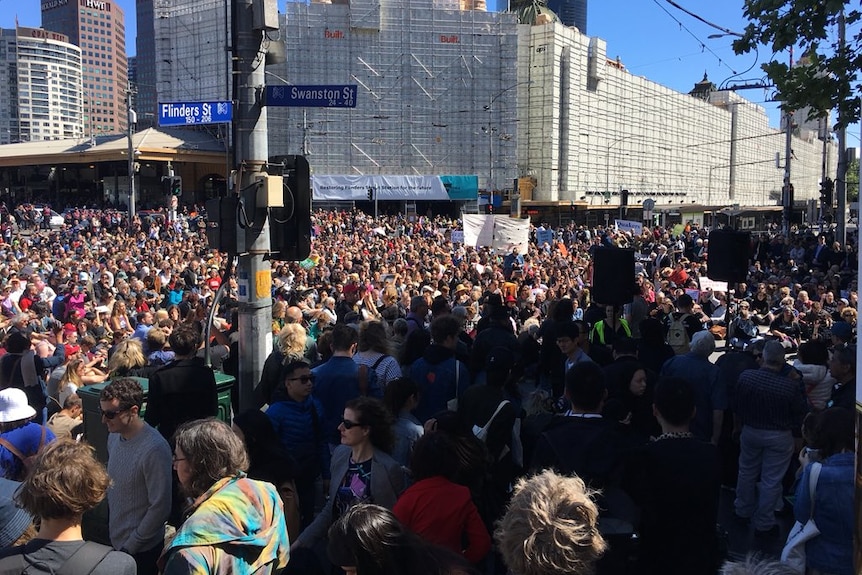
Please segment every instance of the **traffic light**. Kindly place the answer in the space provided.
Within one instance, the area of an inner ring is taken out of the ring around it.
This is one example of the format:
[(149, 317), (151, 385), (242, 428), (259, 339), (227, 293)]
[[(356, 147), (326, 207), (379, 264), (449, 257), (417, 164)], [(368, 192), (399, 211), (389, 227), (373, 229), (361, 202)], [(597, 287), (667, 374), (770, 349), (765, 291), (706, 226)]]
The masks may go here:
[(492, 214), (494, 213), (493, 208), (493, 204), (489, 203), (488, 203), (486, 204), (485, 205), (485, 213), (488, 214)]
[(164, 176), (162, 179), (163, 193), (167, 196), (171, 195), (176, 196), (182, 196), (182, 178), (179, 176)]
[(270, 157), (270, 164), (281, 164), (284, 181), (284, 208), (270, 208), (270, 249), (273, 253), (277, 252), (276, 258), (283, 261), (301, 261), (309, 257), (311, 250), (311, 201), (310, 168), (305, 157), (296, 155)]
[(821, 183), (821, 202), (824, 207), (831, 207), (833, 203), (833, 198), (834, 182), (829, 178), (825, 178)]
[(620, 205), (624, 207), (628, 205), (629, 195), (629, 190), (623, 188), (620, 192)]
[(374, 188), (372, 187), (368, 187), (367, 190), (367, 197), (368, 201), (373, 201), (374, 197)]

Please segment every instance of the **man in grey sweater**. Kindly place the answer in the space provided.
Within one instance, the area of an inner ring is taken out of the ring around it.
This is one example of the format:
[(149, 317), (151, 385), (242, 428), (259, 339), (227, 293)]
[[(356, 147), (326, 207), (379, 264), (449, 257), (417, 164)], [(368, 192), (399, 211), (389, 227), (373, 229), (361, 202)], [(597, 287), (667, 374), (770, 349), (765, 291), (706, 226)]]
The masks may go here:
[(165, 524), (171, 511), (172, 491), (172, 453), (167, 441), (152, 427), (138, 416), (143, 402), (143, 392), (139, 383), (129, 378), (118, 378), (107, 385), (100, 394), (100, 413), (109, 433), (107, 446), (109, 458), (107, 468), (113, 484), (108, 494), (109, 512), (109, 530), (112, 546), (133, 556), (136, 562), (139, 575), (156, 575), (158, 571), (156, 564), (163, 547)]

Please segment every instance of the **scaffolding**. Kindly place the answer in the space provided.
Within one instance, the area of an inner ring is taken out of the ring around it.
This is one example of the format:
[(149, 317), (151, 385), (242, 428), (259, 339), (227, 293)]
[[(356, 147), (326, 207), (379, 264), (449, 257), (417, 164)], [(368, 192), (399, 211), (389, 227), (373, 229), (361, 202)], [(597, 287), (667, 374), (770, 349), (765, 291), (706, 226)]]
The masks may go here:
[[(519, 161), (538, 182), (532, 199), (553, 202), (583, 202), (592, 206), (619, 205), (621, 189), (628, 190), (629, 203), (634, 206), (649, 198), (666, 205), (702, 203), (708, 205), (777, 205), (784, 176), (775, 163), (776, 152), (783, 156), (783, 132), (769, 127), (765, 109), (730, 91), (713, 91), (704, 99), (681, 93), (629, 72), (619, 59), (607, 59), (605, 42), (559, 24), (534, 25), (522, 36), (519, 67), (532, 83), (520, 140)], [(798, 200), (818, 198), (822, 141), (794, 138), (794, 182)]]
[(318, 174), (479, 174), (480, 187), (509, 187), (516, 174), (518, 90), (510, 89), (518, 83), (517, 70), (518, 28), (514, 15), (471, 10), (440, 9), (441, 0), (429, 0), (407, 3), (394, 0), (353, 0), (352, 5), (288, 3), (280, 34), (287, 44), (287, 63), (268, 67), (268, 84), (283, 82), (299, 85), (356, 84), (359, 89), (355, 109), (307, 108), (271, 108), (268, 113), (271, 154), (305, 154)]
[(156, 91), (159, 102), (188, 102), (231, 99), (230, 72), (230, 55), (227, 49), (230, 32), (230, 15), (224, 0), (153, 0), (154, 36), (153, 41), (155, 46)]

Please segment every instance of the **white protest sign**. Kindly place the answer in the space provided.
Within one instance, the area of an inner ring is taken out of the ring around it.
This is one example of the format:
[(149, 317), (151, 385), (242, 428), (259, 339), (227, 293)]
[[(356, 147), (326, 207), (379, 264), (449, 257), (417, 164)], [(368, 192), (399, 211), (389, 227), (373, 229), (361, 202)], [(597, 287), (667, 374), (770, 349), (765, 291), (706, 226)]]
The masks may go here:
[(699, 280), (701, 290), (705, 291), (709, 289), (715, 292), (727, 292), (728, 288), (728, 284), (727, 282), (712, 280), (702, 276)]
[(625, 220), (615, 220), (615, 224), (619, 232), (630, 232), (633, 236), (637, 236), (642, 234), (643, 230), (643, 225), (641, 222)]

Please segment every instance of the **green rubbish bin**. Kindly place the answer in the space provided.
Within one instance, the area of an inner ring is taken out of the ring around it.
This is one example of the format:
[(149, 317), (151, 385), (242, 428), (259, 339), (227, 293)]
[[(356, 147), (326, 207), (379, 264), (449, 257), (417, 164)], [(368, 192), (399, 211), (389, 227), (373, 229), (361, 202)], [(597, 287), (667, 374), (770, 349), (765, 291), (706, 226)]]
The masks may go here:
[[(107, 429), (101, 420), (99, 399), (102, 389), (110, 382), (106, 381), (101, 383), (87, 386), (81, 388), (76, 392), (82, 399), (84, 422), (84, 438), (95, 448), (98, 460), (107, 463)], [(218, 409), (217, 418), (229, 424), (231, 423), (231, 390), (235, 382), (235, 377), (221, 372), (215, 372), (215, 377), (218, 395)], [(142, 386), (144, 393), (144, 403), (140, 416), (143, 417), (146, 410), (148, 394), (148, 378), (132, 377)]]

